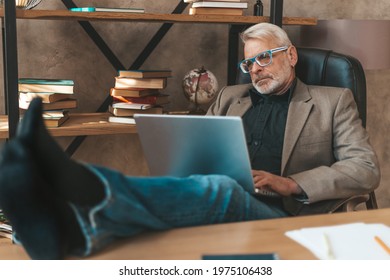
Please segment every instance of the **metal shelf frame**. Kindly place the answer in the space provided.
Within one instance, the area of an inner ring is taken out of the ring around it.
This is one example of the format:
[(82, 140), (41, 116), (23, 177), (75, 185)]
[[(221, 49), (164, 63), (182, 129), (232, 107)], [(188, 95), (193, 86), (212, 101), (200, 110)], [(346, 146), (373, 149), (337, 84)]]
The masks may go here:
[[(16, 13), (15, 0), (4, 1), (4, 16), (2, 26), (4, 73), (4, 90), (6, 109), (6, 114), (8, 115), (9, 133), (9, 139), (13, 138), (16, 134), (17, 126), (19, 120), (18, 97), (18, 70)], [(227, 74), (228, 76), (228, 84), (234, 84), (237, 71), (236, 63), (238, 59), (239, 33), (246, 25), (230, 25), (229, 33), (228, 68)], [(125, 68), (108, 46), (89, 22), (85, 21), (79, 21), (79, 23), (116, 70)], [(134, 69), (140, 68), (169, 30), (174, 23), (164, 23), (145, 47), (129, 68)], [(270, 18), (270, 22), (282, 27), (283, 4), (283, 0), (271, 0), (270, 5), (271, 11)], [(71, 156), (82, 143), (86, 136), (80, 136), (75, 138), (66, 151)], [(189, 4), (181, 0), (171, 14), (181, 14)], [(111, 100), (108, 97), (97, 110), (97, 112), (105, 112)], [(61, 0), (67, 9), (78, 6), (71, 0)]]

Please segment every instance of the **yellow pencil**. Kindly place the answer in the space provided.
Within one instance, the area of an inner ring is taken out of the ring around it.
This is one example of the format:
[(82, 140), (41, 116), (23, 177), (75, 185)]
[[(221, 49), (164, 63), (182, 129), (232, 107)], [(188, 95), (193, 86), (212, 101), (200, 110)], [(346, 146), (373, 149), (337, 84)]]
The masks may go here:
[(390, 255), (390, 249), (382, 239), (377, 236), (374, 237), (374, 238), (377, 243)]

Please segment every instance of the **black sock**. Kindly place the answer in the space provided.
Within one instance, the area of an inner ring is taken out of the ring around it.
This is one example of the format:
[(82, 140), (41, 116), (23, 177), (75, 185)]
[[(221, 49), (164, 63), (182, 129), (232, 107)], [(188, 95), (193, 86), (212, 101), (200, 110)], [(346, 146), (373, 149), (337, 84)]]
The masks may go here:
[(92, 206), (101, 201), (104, 197), (104, 189), (102, 184), (98, 178), (92, 172), (82, 165), (70, 159), (61, 148), (49, 134), (44, 124), (42, 117), (42, 103), (40, 99), (36, 98), (31, 103), (18, 128), (17, 137), (21, 142), (31, 149), (34, 158), (44, 179), (50, 184), (61, 198), (79, 205), (88, 206)]
[(54, 200), (50, 198), (50, 194), (46, 190), (48, 187), (35, 168), (31, 156), (19, 141), (12, 141), (5, 144), (4, 148), (0, 156), (0, 205), (6, 216), (24, 247), (32, 259), (62, 259), (65, 255), (67, 244), (67, 238), (63, 231), (61, 216), (57, 210)]

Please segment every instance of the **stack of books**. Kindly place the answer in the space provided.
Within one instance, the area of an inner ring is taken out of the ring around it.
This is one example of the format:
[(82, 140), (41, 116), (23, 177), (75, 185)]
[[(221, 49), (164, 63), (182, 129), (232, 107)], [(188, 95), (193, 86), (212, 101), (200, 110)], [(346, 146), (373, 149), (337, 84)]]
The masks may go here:
[(172, 76), (171, 70), (120, 70), (115, 78), (115, 84), (114, 88), (111, 88), (110, 93), (113, 98), (113, 102), (109, 107), (109, 112), (113, 115), (109, 117), (109, 122), (133, 124), (135, 123), (134, 114), (163, 114), (163, 105), (170, 103), (169, 102), (169, 96), (160, 92), (167, 84), (167, 78)]
[(19, 95), (19, 107), (22, 111), (27, 109), (30, 103), (34, 98), (39, 97), (42, 99), (44, 112), (43, 116), (45, 123), (48, 127), (57, 127), (64, 123), (69, 118), (68, 111), (70, 109), (77, 108), (77, 100), (73, 97), (74, 93), (74, 81), (65, 79), (42, 79), (20, 78), (18, 87)]
[(0, 237), (5, 237), (11, 239), (12, 239), (12, 226), (10, 225), (8, 220), (7, 220), (2, 212), (1, 208), (0, 211)]
[(12, 239), (12, 226), (9, 224), (0, 222), (0, 237), (4, 237), (7, 238)]
[(189, 13), (191, 15), (235, 15), (240, 16), (238, 15), (243, 15), (243, 10), (248, 8), (248, 2), (241, 2), (241, 0), (214, 0), (210, 1), (194, 0), (182, 0), (187, 3), (192, 3)]

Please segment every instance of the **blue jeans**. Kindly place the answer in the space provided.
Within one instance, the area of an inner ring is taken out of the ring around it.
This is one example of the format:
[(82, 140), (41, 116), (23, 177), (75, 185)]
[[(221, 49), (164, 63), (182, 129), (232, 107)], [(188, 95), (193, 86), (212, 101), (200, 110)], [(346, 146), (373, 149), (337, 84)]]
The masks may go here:
[(260, 201), (247, 192), (234, 180), (226, 176), (218, 175), (194, 175), (186, 178), (166, 177), (130, 177), (106, 168), (90, 165), (85, 165), (100, 178), (105, 188), (106, 197), (102, 202), (91, 208), (82, 208), (71, 204), (86, 240), (86, 247), (71, 253), (79, 255), (88, 255), (101, 249), (112, 241), (121, 237), (133, 236), (147, 230), (166, 230), (171, 228), (252, 220), (284, 217), (289, 215), (280, 208)]

